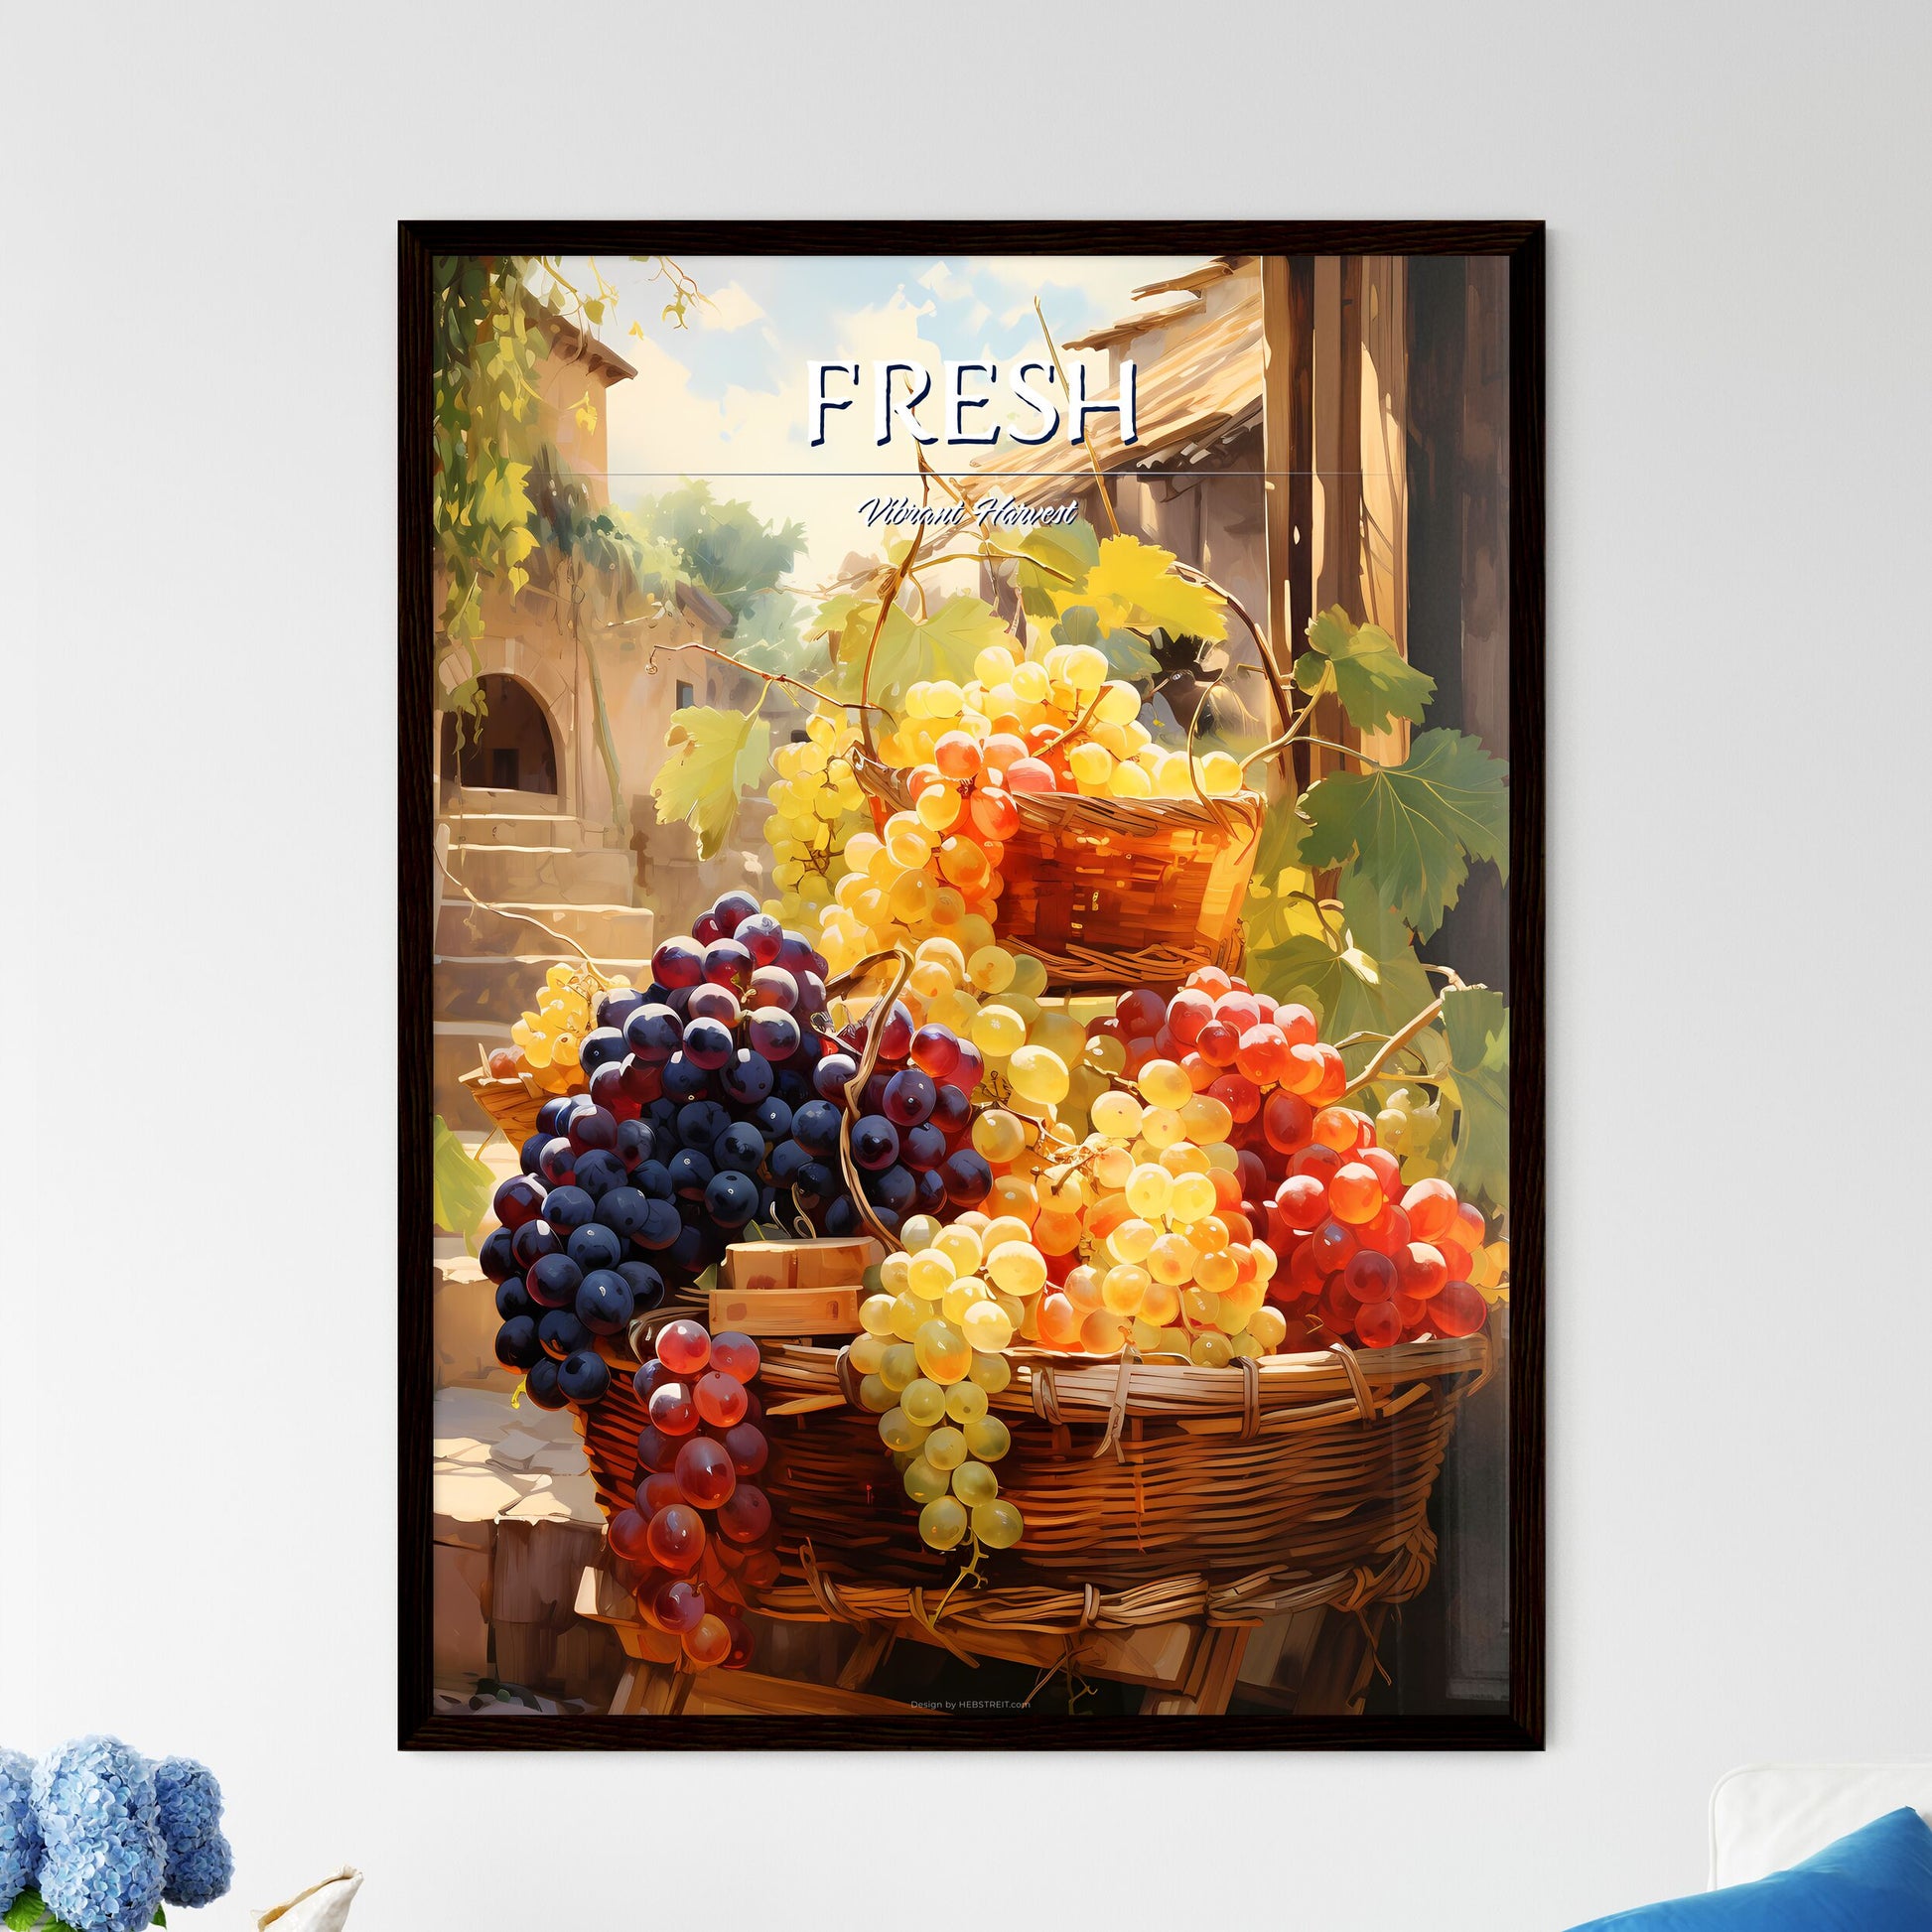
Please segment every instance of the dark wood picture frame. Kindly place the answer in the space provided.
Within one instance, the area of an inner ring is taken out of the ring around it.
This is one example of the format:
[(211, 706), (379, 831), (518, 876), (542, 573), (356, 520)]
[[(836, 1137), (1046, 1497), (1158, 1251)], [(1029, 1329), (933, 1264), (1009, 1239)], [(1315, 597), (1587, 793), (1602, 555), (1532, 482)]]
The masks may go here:
[[(1542, 1748), (1545, 1734), (1545, 1535), (1544, 1535), (1544, 231), (1541, 221), (404, 221), (398, 225), (398, 1741), (404, 1749), (658, 1749), (659, 1748)], [(431, 1141), (433, 807), (421, 764), (433, 727), (430, 314), (433, 258), (450, 254), (1472, 254), (1507, 258), (1509, 348), (1508, 532), (1509, 732), (1512, 752), (1509, 897), (1511, 1168), (1509, 1699), (1507, 1715), (1182, 1718), (951, 1718), (941, 1732), (929, 1725), (892, 1718), (438, 1716), (432, 1707), (432, 1301), (424, 1286), (432, 1250)]]

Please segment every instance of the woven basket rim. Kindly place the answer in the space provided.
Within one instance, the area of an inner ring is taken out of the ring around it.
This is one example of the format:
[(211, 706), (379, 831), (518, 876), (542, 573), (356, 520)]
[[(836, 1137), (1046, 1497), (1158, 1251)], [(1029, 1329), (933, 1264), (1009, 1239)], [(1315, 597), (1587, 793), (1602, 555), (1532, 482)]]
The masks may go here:
[[(1238, 1369), (1137, 1359), (1125, 1362), (1125, 1394), (1121, 1393), (1123, 1358), (1021, 1349), (1006, 1351), (1015, 1373), (1007, 1388), (991, 1398), (992, 1409), (1031, 1416), (1039, 1415), (1038, 1371), (1047, 1372), (1052, 1403), (1069, 1423), (1098, 1423), (1111, 1411), (1152, 1421), (1238, 1419), (1248, 1410), (1247, 1375)], [(1381, 1349), (1328, 1348), (1262, 1357), (1256, 1361), (1256, 1392), (1262, 1414), (1332, 1402), (1366, 1385), (1369, 1389), (1474, 1374), (1477, 1387), (1493, 1370), (1494, 1358), (1486, 1327), (1466, 1337), (1430, 1337)], [(761, 1370), (778, 1370), (778, 1378), (815, 1384), (820, 1394), (844, 1393), (839, 1363), (849, 1346), (760, 1340)], [(785, 1367), (803, 1372), (786, 1379)]]
[[(1118, 823), (1125, 834), (1132, 837), (1137, 823), (1158, 829), (1175, 825), (1191, 829), (1225, 829), (1210, 808), (1195, 798), (1117, 798), (1056, 792), (1009, 792), (1023, 824), (1038, 830), (1062, 830), (1071, 820), (1086, 818)], [(855, 749), (849, 756), (862, 787), (901, 809), (910, 806), (902, 770)], [(1267, 801), (1262, 794), (1246, 787), (1214, 801), (1231, 811), (1252, 816), (1251, 837), (1257, 834)]]

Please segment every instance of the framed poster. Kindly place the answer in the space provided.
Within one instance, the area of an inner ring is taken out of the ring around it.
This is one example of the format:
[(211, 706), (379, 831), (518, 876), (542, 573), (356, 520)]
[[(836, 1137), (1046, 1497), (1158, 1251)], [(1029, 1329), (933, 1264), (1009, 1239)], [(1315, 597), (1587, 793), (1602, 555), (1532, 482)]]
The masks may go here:
[(1539, 223), (403, 224), (400, 240), (400, 1735), (410, 1747), (1540, 1745), (1542, 1738), (1542, 243)]

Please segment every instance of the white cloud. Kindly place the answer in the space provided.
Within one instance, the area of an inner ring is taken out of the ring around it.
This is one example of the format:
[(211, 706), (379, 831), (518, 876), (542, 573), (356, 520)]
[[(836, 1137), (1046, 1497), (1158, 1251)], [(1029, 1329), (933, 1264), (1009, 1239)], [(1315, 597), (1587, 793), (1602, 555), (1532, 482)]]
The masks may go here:
[(1109, 323), (1138, 309), (1131, 295), (1135, 288), (1170, 279), (1201, 265), (1205, 256), (1146, 257), (1093, 255), (1062, 257), (1007, 257), (969, 263), (974, 275), (987, 274), (1008, 286), (1025, 289), (1030, 300), (1036, 289), (1052, 321), (1051, 290), (1064, 289), (1082, 295)]
[[(880, 301), (823, 318), (798, 342), (790, 315), (771, 318), (735, 279), (714, 289), (720, 320), (698, 311), (706, 328), (750, 327), (776, 353), (770, 388), (734, 383), (713, 397), (694, 392), (692, 371), (653, 337), (631, 338), (623, 348), (640, 373), (610, 391), (609, 420), (613, 498), (623, 505), (674, 486), (681, 477), (708, 478), (719, 497), (745, 500), (768, 523), (802, 523), (807, 537), (790, 579), (802, 593), (832, 580), (851, 551), (878, 551), (886, 531), (866, 528), (858, 507), (869, 495), (918, 495), (915, 465), (901, 435), (885, 451), (873, 442), (871, 367), (851, 408), (827, 415), (825, 445), (809, 449), (803, 374), (806, 359), (909, 362), (932, 373), (936, 387), (916, 413), (926, 429), (941, 428), (936, 388), (946, 353), (958, 355), (999, 310), (999, 331), (980, 352), (990, 361), (1039, 346), (1031, 297), (1036, 287), (1057, 339), (1142, 307), (1153, 312), (1172, 303), (1172, 296), (1135, 306), (1130, 290), (1195, 265), (1190, 259), (1090, 257), (938, 263)], [(927, 452), (938, 467), (963, 473), (981, 451), (947, 453), (943, 443)], [(1105, 356), (1086, 356), (1090, 393), (1104, 377)], [(940, 302), (948, 304), (949, 322), (935, 322)]]
[(939, 299), (948, 302), (968, 299), (975, 293), (971, 281), (954, 273), (946, 262), (940, 261), (919, 278), (920, 286), (930, 289)]
[(710, 302), (696, 304), (696, 313), (703, 329), (733, 332), (764, 317), (766, 311), (735, 280), (711, 293)]

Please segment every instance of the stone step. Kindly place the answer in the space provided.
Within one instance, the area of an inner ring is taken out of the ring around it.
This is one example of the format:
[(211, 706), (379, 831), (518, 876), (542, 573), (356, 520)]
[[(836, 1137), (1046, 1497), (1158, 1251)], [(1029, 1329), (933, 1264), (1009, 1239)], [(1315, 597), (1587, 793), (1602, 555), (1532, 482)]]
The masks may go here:
[(608, 849), (605, 828), (586, 827), (580, 820), (560, 815), (523, 813), (469, 816), (445, 814), (442, 822), (450, 826), (452, 846), (494, 846), (561, 847), (575, 851)]
[(447, 858), (452, 874), (479, 897), (493, 903), (503, 901), (619, 905), (628, 902), (634, 884), (635, 862), (629, 851), (586, 850), (557, 845), (452, 844)]
[[(534, 955), (556, 944), (527, 919), (534, 919), (601, 961), (645, 960), (655, 948), (653, 910), (622, 903), (560, 904), (546, 899), (493, 901), (493, 908), (475, 905), (446, 882), (435, 941), (438, 956), (459, 957)], [(550, 958), (575, 958), (567, 947), (556, 946)]]
[(445, 779), (441, 792), (441, 812), (446, 816), (462, 813), (476, 815), (533, 813), (558, 814), (561, 810), (561, 801), (557, 795), (522, 790), (455, 786)]
[[(528, 1010), (534, 1010), (548, 970), (561, 959), (576, 964), (575, 956), (553, 952), (543, 954), (439, 956), (434, 969), (433, 1019), (456, 1022), (483, 1021), (508, 1025)], [(649, 983), (648, 956), (640, 958), (596, 958), (598, 969), (611, 976), (622, 975), (638, 987)]]

